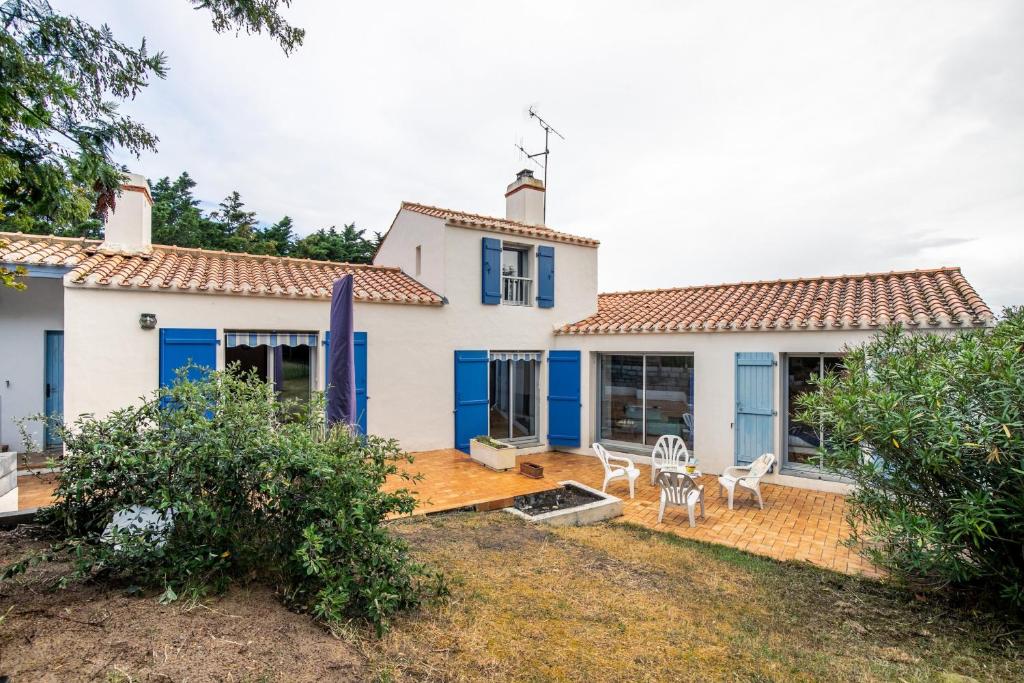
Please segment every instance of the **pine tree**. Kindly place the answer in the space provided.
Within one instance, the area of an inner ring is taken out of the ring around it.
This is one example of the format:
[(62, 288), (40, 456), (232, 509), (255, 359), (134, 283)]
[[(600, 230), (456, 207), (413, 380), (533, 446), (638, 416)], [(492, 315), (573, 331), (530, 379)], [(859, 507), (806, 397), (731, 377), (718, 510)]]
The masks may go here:
[(281, 220), (265, 229), (261, 230), (261, 239), (266, 243), (275, 245), (273, 253), (280, 256), (286, 256), (290, 254), (293, 243), (296, 237), (293, 232), (293, 220), (288, 216), (284, 216)]
[[(101, 226), (92, 212), (106, 213), (115, 203), (123, 172), (112, 161), (117, 149), (135, 155), (156, 149), (157, 138), (139, 122), (121, 113), (118, 104), (135, 99), (154, 78), (164, 78), (167, 72), (165, 55), (150, 52), (143, 38), (136, 47), (117, 40), (106, 25), (95, 27), (77, 17), (56, 12), (47, 0), (0, 0), (0, 82), (0, 229), (31, 232), (96, 236)], [(304, 32), (289, 25), (278, 11), (292, 0), (188, 0), (193, 7), (210, 11), (214, 30), (269, 34), (287, 54), (302, 43)]]
[(354, 224), (346, 224), (340, 233), (334, 225), (327, 229), (321, 229), (297, 241), (292, 250), (293, 255), (311, 259), (353, 263), (371, 263), (375, 252), (376, 242), (364, 238), (365, 230), (358, 230)]
[(187, 172), (183, 172), (176, 180), (172, 181), (166, 176), (152, 185), (153, 204), (153, 243), (192, 247), (220, 248), (222, 244), (217, 226), (203, 214), (193, 193), (196, 183)]

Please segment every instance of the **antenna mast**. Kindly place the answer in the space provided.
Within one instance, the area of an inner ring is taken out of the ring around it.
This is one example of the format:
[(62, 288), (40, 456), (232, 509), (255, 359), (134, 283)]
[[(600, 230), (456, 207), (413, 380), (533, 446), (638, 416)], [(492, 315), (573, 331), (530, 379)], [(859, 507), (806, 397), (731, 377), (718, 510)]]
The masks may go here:
[[(538, 114), (532, 106), (528, 110), (530, 118), (536, 119), (539, 124), (544, 131), (544, 151), (531, 154), (524, 148), (522, 144), (515, 144), (516, 148), (528, 159), (539, 166), (543, 171), (543, 180), (545, 191), (544, 212), (543, 216), (546, 224), (549, 157), (550, 152), (549, 147), (549, 137), (552, 133), (565, 141), (565, 137), (555, 129)], [(543, 164), (537, 161), (537, 157), (543, 157)]]

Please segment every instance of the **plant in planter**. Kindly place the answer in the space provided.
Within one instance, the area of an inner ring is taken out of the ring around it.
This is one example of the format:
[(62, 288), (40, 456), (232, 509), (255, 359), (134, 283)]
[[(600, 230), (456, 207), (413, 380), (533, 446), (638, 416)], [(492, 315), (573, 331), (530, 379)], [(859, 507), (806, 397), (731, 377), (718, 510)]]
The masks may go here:
[(516, 467), (516, 449), (504, 443), (485, 435), (481, 435), (471, 440), (470, 445), (470, 455), (472, 459), (494, 470), (507, 470)]

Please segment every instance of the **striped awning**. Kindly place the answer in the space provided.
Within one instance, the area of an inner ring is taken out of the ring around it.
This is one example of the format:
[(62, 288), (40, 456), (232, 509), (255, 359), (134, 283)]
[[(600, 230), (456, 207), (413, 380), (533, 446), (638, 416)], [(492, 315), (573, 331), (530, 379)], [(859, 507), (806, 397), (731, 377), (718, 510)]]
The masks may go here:
[(491, 351), (489, 355), (490, 360), (522, 360), (527, 361), (532, 360), (540, 362), (542, 358), (542, 352), (516, 351)]
[(301, 346), (315, 347), (318, 342), (318, 333), (278, 331), (272, 332), (254, 332), (238, 331), (236, 332), (226, 332), (225, 348), (232, 348), (242, 346), (254, 347), (264, 345), (271, 347), (284, 346), (292, 347)]

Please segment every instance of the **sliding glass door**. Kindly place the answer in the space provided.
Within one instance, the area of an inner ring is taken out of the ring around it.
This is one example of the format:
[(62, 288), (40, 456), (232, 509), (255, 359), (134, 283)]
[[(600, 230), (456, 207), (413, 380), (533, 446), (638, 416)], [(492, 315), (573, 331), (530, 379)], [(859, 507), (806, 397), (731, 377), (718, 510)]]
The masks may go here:
[(529, 441), (537, 438), (537, 375), (538, 359), (531, 357), (513, 357), (526, 354), (506, 354), (494, 353), (490, 361), (489, 374), (489, 435), (493, 438), (505, 441)]
[(820, 425), (810, 425), (800, 422), (796, 417), (799, 410), (796, 400), (803, 394), (816, 390), (815, 382), (826, 373), (841, 368), (843, 358), (833, 355), (816, 355), (812, 356), (788, 355), (785, 360), (786, 370), (786, 381), (784, 385), (787, 407), (783, 466), (793, 470), (811, 473), (821, 473), (821, 461), (819, 449), (824, 434)]
[(689, 448), (693, 449), (693, 405), (694, 369), (693, 357), (688, 355), (644, 354), (608, 354), (600, 357), (599, 378), (599, 440), (639, 446), (653, 446), (661, 435), (676, 435), (682, 437)]

